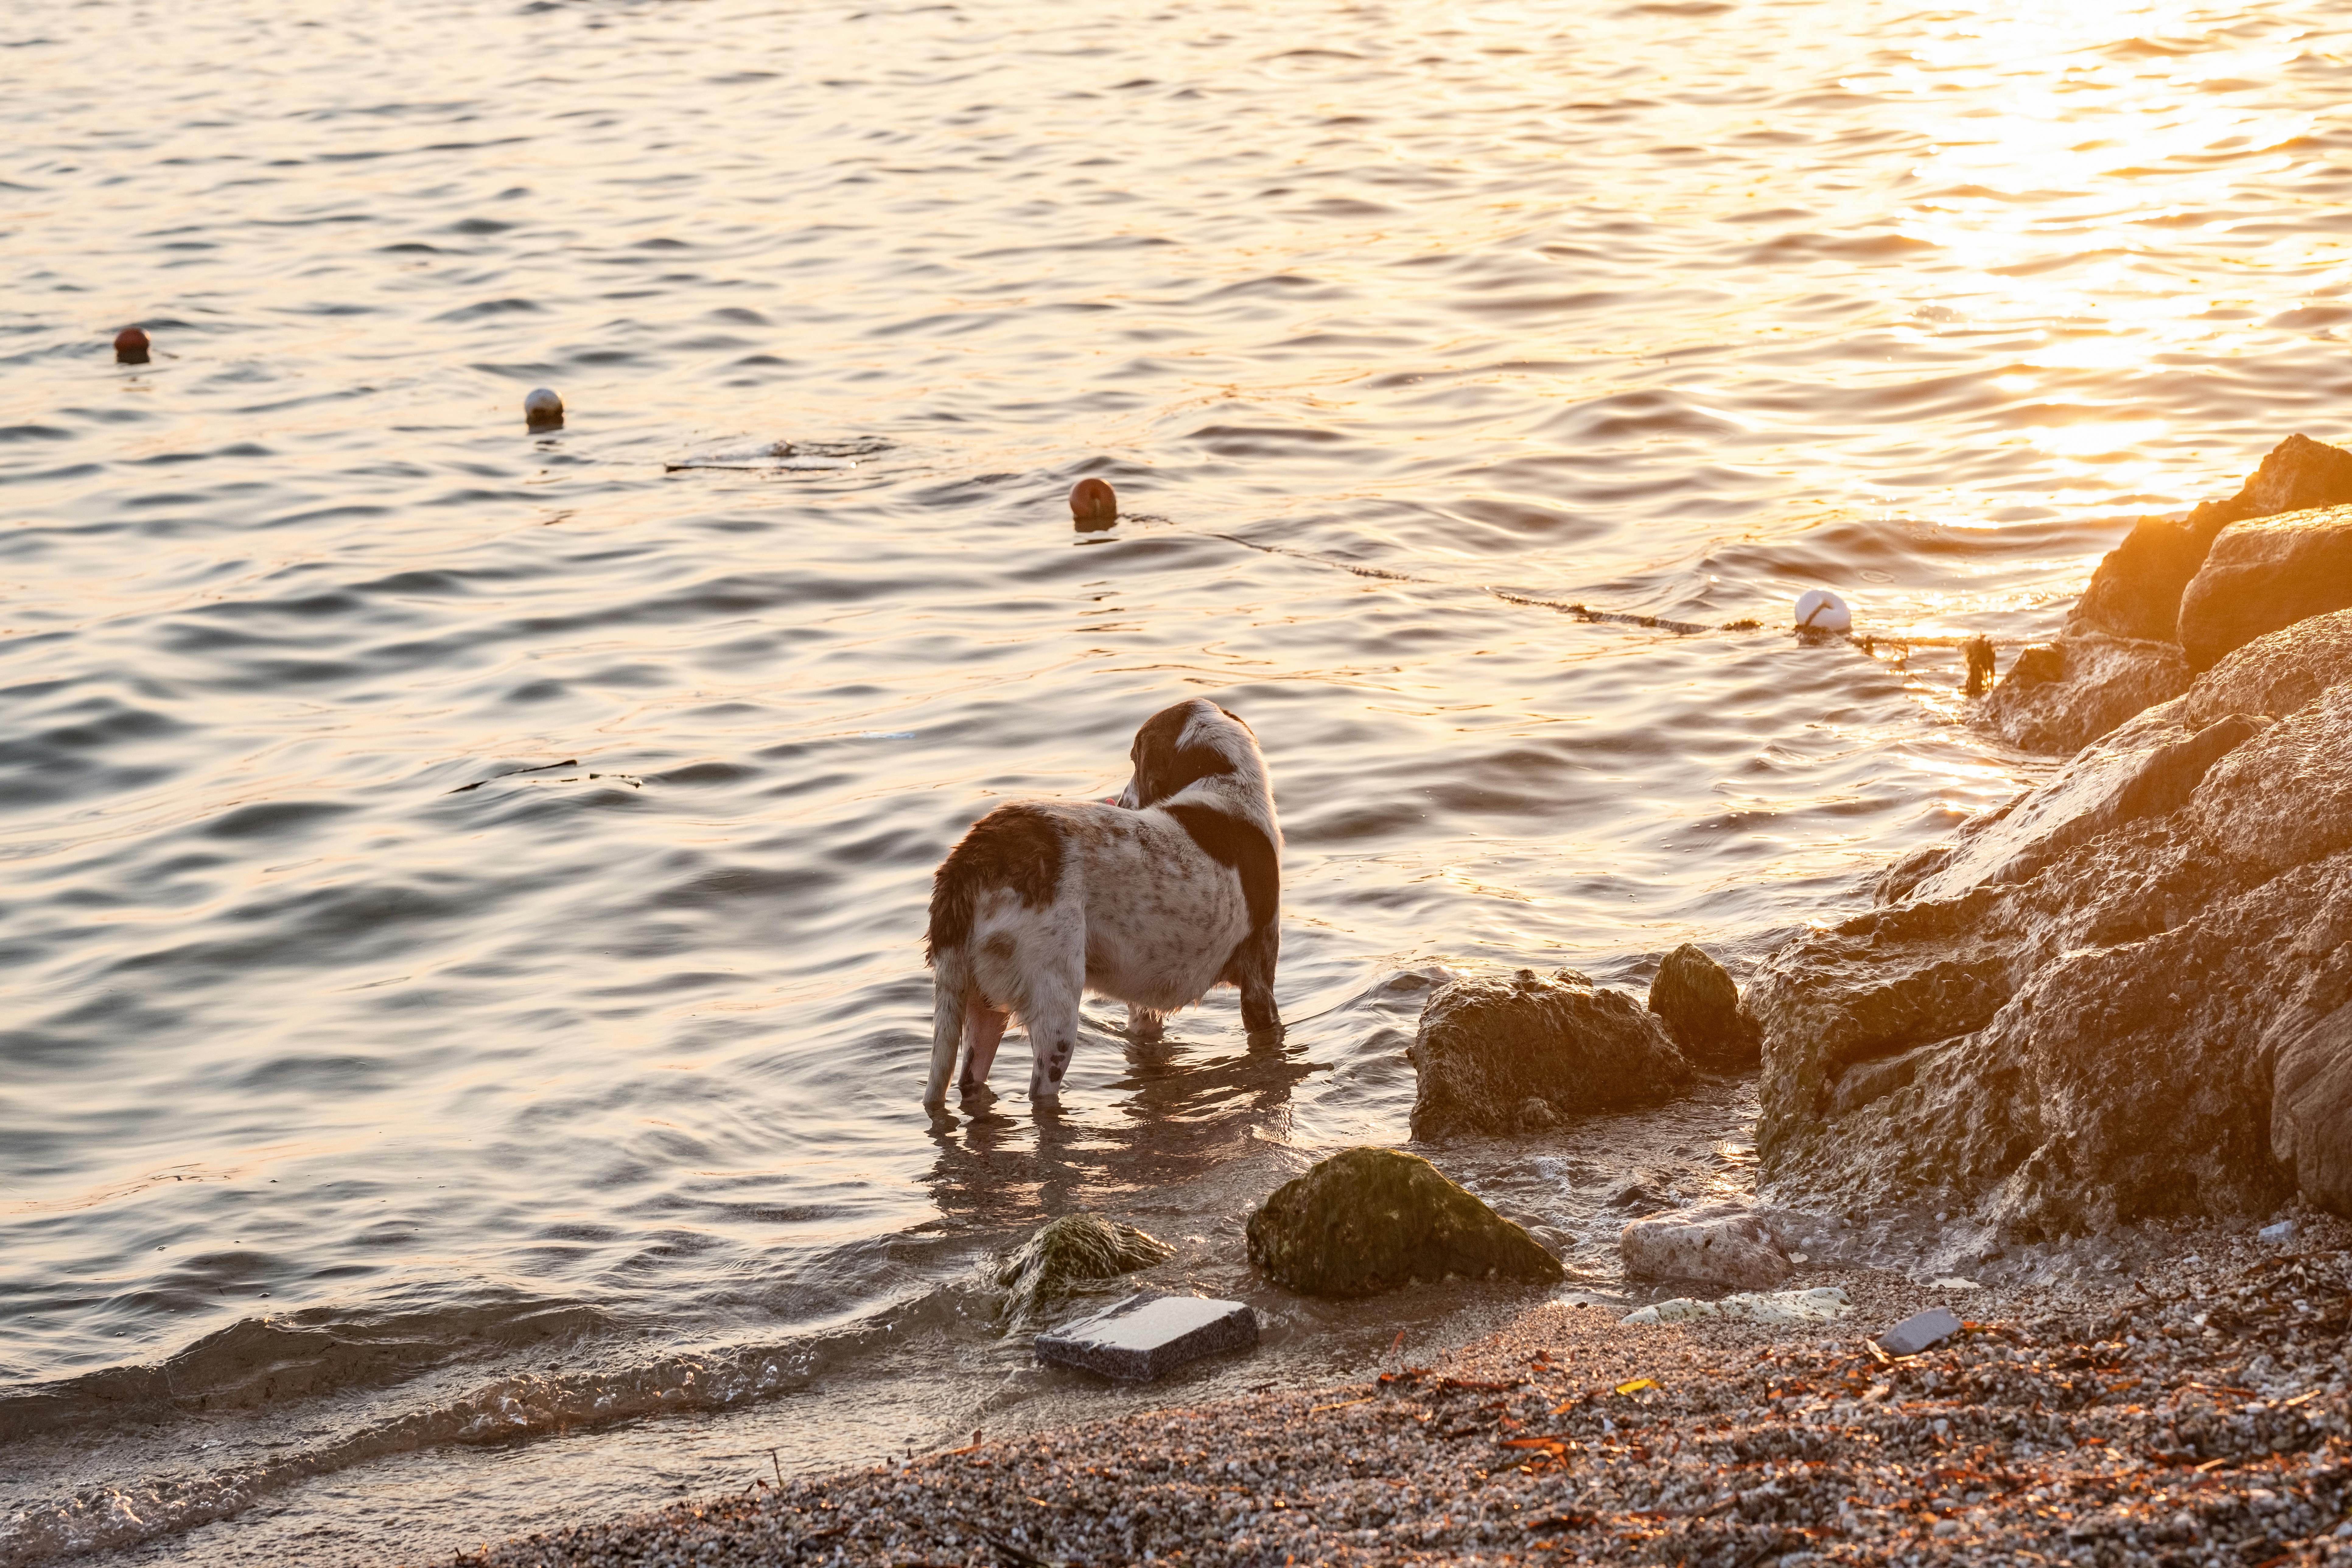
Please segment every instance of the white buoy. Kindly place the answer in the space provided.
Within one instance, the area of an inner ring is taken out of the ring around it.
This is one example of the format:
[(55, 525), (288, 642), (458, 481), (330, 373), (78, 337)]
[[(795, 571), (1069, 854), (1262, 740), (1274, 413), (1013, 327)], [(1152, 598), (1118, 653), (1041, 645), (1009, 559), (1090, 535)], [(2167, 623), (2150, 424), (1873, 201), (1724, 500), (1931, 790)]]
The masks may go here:
[(1813, 589), (1801, 595), (1795, 604), (1795, 617), (1798, 629), (1843, 635), (1851, 631), (1853, 621), (1849, 607), (1840, 596), (1825, 589)]
[(560, 396), (551, 388), (541, 387), (529, 392), (524, 401), (524, 410), (528, 426), (533, 429), (559, 427), (563, 424), (563, 405)]

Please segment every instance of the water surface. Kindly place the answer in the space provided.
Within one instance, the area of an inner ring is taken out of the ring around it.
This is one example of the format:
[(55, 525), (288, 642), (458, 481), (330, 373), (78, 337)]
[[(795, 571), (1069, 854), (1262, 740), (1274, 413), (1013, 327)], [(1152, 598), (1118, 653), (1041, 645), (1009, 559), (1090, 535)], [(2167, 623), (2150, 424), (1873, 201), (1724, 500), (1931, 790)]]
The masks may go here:
[[(2284, 434), (2343, 437), (2352, 402), (2343, 5), (1745, 3), (773, 5), (749, 1), (28, 3), (0, 26), (0, 1562), (93, 1550), (251, 1562), (422, 1558), (509, 1532), (1129, 1399), (1034, 1372), (991, 1325), (985, 1262), (1045, 1215), (1091, 1205), (1141, 1218), (1184, 1249), (1161, 1279), (1249, 1296), (1269, 1320), (1261, 1360), (1201, 1370), (1163, 1397), (1205, 1397), (1284, 1368), (1341, 1367), (1512, 1303), (1440, 1289), (1346, 1310), (1301, 1305), (1248, 1275), (1238, 1218), (1274, 1181), (1334, 1146), (1405, 1138), (1419, 1000), (1445, 973), (1563, 963), (1634, 987), (1685, 939), (1743, 968), (1794, 925), (1855, 908), (1870, 870), (2036, 774), (1963, 726), (1950, 657), (1874, 658), (1771, 632), (1801, 589), (1835, 586), (1873, 630), (2043, 636), (2128, 518), (2224, 492)], [(930, 868), (994, 799), (1110, 793), (1140, 719), (1189, 694), (1234, 707), (1264, 740), (1286, 828), (1283, 1050), (1249, 1053), (1226, 992), (1139, 1055), (1094, 1011), (1062, 1116), (1033, 1117), (1011, 1041), (996, 1105), (934, 1131), (919, 1112), (929, 1003), (918, 946)], [(1612, 1195), (1749, 1185), (1751, 1089), (1727, 1082), (1686, 1104), (1526, 1143), (1432, 1151), (1489, 1194), (1557, 1230), (1582, 1289), (1609, 1290)], [(1087, 474), (1119, 488), (1118, 528), (1074, 532), (1061, 498)], [(782, 441), (853, 468), (672, 469)], [(1696, 634), (1581, 620), (1529, 599), (1766, 631)], [(561, 434), (524, 431), (521, 395), (549, 384), (572, 410)], [(105, 344), (136, 321), (155, 362), (118, 367)]]

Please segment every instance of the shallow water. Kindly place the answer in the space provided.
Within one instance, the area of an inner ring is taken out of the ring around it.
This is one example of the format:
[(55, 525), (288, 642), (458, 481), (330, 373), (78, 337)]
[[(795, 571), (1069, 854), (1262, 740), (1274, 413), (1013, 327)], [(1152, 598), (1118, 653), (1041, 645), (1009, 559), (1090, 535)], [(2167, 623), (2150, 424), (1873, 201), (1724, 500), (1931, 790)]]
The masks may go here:
[[(2002, 5), (1927, 11), (1854, 4), (992, 5), (58, 4), (0, 17), (0, 1563), (94, 1549), (250, 1561), (426, 1556), (512, 1531), (1136, 1398), (1034, 1372), (992, 1330), (982, 1265), (1044, 1215), (1091, 1205), (1137, 1216), (1185, 1249), (1155, 1277), (1249, 1295), (1269, 1316), (1262, 1358), (1191, 1374), (1186, 1398), (1292, 1367), (1362, 1365), (1392, 1341), (1502, 1307), (1441, 1289), (1345, 1310), (1297, 1303), (1248, 1277), (1237, 1218), (1266, 1186), (1332, 1146), (1404, 1138), (1419, 999), (1444, 972), (1564, 963), (1633, 986), (1686, 938), (1745, 965), (1795, 923), (1853, 908), (1870, 869), (2037, 773), (1959, 725), (1954, 662), (1591, 623), (1509, 595), (1719, 625), (1834, 585), (1873, 630), (2045, 635), (2124, 519), (2225, 492), (2280, 436), (2352, 426), (2344, 5)], [(993, 798), (1114, 790), (1137, 722), (1191, 693), (1241, 710), (1265, 742), (1286, 830), (1281, 1052), (1247, 1052), (1230, 992), (1176, 1021), (1168, 1051), (1131, 1056), (1097, 1011), (1060, 1118), (1032, 1118), (1011, 1041), (995, 1106), (934, 1134), (918, 1110), (929, 1008), (918, 948), (929, 868)], [(1747, 1085), (1655, 1114), (1438, 1155), (1496, 1200), (1559, 1229), (1582, 1288), (1607, 1291), (1613, 1192), (1749, 1186)], [(1087, 473), (1119, 487), (1119, 526), (1074, 533), (1061, 497)], [(521, 394), (559, 388), (569, 427), (527, 435)], [(155, 337), (153, 364), (115, 366), (106, 342), (134, 320)], [(853, 468), (758, 468), (772, 442)]]

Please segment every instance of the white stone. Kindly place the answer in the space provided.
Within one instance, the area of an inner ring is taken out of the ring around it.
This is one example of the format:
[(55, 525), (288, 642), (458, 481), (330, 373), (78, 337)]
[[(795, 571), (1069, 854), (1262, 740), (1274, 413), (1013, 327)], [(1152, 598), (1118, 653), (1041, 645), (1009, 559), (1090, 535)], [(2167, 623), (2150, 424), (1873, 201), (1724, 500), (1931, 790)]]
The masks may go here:
[(1930, 1283), (1936, 1288), (1948, 1290), (1968, 1291), (1982, 1289), (1979, 1282), (1958, 1276), (1946, 1276), (1934, 1279)]
[(2294, 1240), (2297, 1234), (2297, 1226), (2294, 1219), (2286, 1219), (2261, 1228), (2258, 1233), (2259, 1239), (2264, 1243), (2273, 1245), (2284, 1245)]
[(1259, 1330), (1254, 1311), (1245, 1303), (1146, 1291), (1052, 1331), (1037, 1335), (1034, 1346), (1039, 1361), (1067, 1365), (1122, 1379), (1147, 1381), (1189, 1361), (1220, 1352), (1255, 1346)]
[(1621, 1250), (1628, 1273), (1636, 1278), (1681, 1279), (1751, 1290), (1778, 1287), (1792, 1271), (1792, 1265), (1761, 1216), (1745, 1204), (1720, 1202), (1645, 1216), (1628, 1225), (1621, 1235)]
[(1787, 1323), (1830, 1321), (1846, 1314), (1851, 1301), (1841, 1289), (1824, 1287), (1802, 1290), (1735, 1294), (1716, 1301), (1679, 1298), (1640, 1308), (1621, 1321), (1633, 1324), (1658, 1324), (1712, 1317), (1732, 1317), (1767, 1323)]
[(1800, 629), (1842, 634), (1852, 631), (1853, 620), (1851, 610), (1839, 595), (1826, 589), (1812, 589), (1799, 596), (1795, 605), (1795, 621)]

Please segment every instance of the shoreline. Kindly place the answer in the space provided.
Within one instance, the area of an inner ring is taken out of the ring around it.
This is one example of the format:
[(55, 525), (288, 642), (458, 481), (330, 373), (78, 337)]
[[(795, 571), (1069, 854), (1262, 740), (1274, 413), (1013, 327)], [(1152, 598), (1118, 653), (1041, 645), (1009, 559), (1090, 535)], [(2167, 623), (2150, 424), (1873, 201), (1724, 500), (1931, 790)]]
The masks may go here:
[[(2111, 1281), (1946, 1290), (1879, 1270), (1810, 1269), (1790, 1285), (1843, 1288), (1853, 1310), (1836, 1322), (1771, 1326), (1717, 1319), (1640, 1327), (1591, 1303), (1549, 1300), (1420, 1368), (1400, 1368), (1020, 1434), (900, 1462), (741, 1490), (456, 1556), (452, 1563), (502, 1565), (793, 1563), (980, 1564), (1685, 1562), (1712, 1564), (1916, 1562), (2352, 1563), (2351, 1223), (2305, 1212), (2290, 1245), (2261, 1244), (2249, 1226), (2158, 1226), (2141, 1270)], [(1916, 1356), (1891, 1361), (1864, 1342), (1915, 1310), (1952, 1306), (1970, 1327)]]

